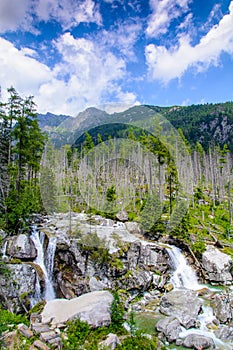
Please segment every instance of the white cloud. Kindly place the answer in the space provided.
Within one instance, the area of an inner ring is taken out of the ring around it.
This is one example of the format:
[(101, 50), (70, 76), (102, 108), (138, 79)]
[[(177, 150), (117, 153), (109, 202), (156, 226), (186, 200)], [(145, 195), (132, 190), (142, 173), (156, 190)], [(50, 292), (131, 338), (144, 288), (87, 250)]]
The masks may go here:
[(233, 55), (233, 0), (229, 7), (230, 13), (226, 15), (219, 21), (218, 25), (213, 26), (206, 35), (202, 37), (199, 43), (195, 46), (191, 46), (190, 41), (190, 37), (187, 35), (180, 35), (179, 44), (175, 47), (168, 49), (164, 46), (157, 46), (153, 44), (147, 45), (145, 49), (146, 60), (149, 70), (149, 74), (152, 79), (161, 81), (166, 83), (175, 78), (179, 78), (190, 68), (194, 68), (199, 72), (206, 70), (211, 65), (217, 66), (219, 63), (220, 55), (224, 52)]
[(49, 20), (53, 19), (57, 21), (62, 25), (63, 29), (69, 29), (76, 26), (82, 22), (91, 23), (96, 23), (100, 26), (102, 19), (98, 7), (93, 0), (39, 0), (35, 8), (35, 12), (39, 20), (49, 21)]
[(0, 0), (0, 31), (1, 33), (9, 31), (14, 31), (19, 28), (30, 31), (36, 32), (36, 30), (32, 28), (31, 24), (32, 20), (32, 16), (30, 12), (33, 1), (27, 0)]
[(17, 89), (27, 95), (35, 94), (40, 84), (48, 80), (52, 75), (51, 70), (45, 65), (39, 62), (35, 59), (29, 56), (35, 55), (35, 51), (25, 48), (19, 50), (15, 48), (13, 44), (6, 40), (0, 37), (0, 79), (3, 90), (13, 85)]
[[(56, 77), (60, 77), (60, 80), (53, 80), (41, 86), (39, 101), (43, 105), (45, 110), (49, 110), (49, 105), (45, 102), (53, 100), (56, 105), (58, 103), (59, 113), (70, 113), (74, 116), (79, 111), (87, 107), (100, 105), (113, 99), (120, 102), (134, 103), (136, 99), (135, 95), (127, 92), (125, 94), (120, 87), (120, 82), (124, 77), (126, 73), (126, 67), (123, 59), (119, 59), (110, 52), (100, 47), (97, 43), (83, 38), (76, 39), (69, 33), (65, 33), (56, 43), (57, 48), (62, 57), (62, 61), (54, 67), (54, 73)], [(60, 108), (61, 101), (64, 102)]]
[(133, 105), (136, 101), (136, 96), (132, 93), (128, 91), (124, 92), (121, 87), (122, 80), (126, 77), (126, 65), (124, 60), (118, 58), (108, 50), (99, 46), (96, 42), (82, 38), (76, 40), (70, 33), (66, 33), (57, 40), (54, 44), (63, 59), (58, 63), (52, 69), (38, 61), (35, 51), (25, 47), (20, 50), (7, 40), (0, 38), (0, 79), (3, 91), (13, 85), (22, 96), (29, 95), (34, 95), (38, 107), (38, 111), (42, 113), (51, 112), (59, 114), (64, 114), (75, 115), (80, 111), (91, 106), (98, 106), (113, 101), (120, 103)]
[(140, 20), (136, 21), (128, 21), (120, 23), (111, 30), (102, 30), (96, 38), (96, 39), (102, 47), (110, 47), (118, 50), (123, 55), (125, 59), (130, 60), (136, 60), (136, 56), (134, 50), (134, 46), (137, 41), (139, 37), (142, 26)]
[(190, 0), (150, 0), (150, 6), (152, 10), (152, 13), (149, 18), (148, 23), (146, 30), (147, 36), (152, 37), (157, 37), (161, 34), (167, 33), (169, 27), (172, 20), (179, 17), (188, 11), (188, 7)]
[(25, 31), (31, 31), (38, 35), (38, 31), (35, 26), (35, 22), (55, 20), (60, 23), (63, 29), (66, 30), (74, 27), (81, 23), (95, 23), (101, 26), (102, 18), (99, 10), (99, 6), (92, 0), (17, 0), (0, 0), (0, 32), (4, 33), (4, 32), (20, 30)]

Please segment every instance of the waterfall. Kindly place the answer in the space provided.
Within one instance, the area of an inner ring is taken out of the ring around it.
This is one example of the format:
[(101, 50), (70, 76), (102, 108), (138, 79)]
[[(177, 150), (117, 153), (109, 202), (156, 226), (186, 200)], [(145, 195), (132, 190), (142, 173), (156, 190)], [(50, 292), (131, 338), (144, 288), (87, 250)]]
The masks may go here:
[(198, 281), (195, 271), (189, 266), (187, 261), (182, 253), (180, 249), (174, 246), (170, 246), (170, 247), (166, 249), (172, 262), (172, 266), (174, 270), (174, 271), (171, 278), (171, 282), (174, 286), (176, 288), (184, 288), (193, 290), (197, 290), (202, 288), (202, 285), (199, 284)]
[(47, 301), (51, 300), (55, 298), (55, 293), (52, 280), (53, 274), (53, 270), (54, 258), (56, 247), (56, 238), (54, 237), (49, 238), (48, 248), (47, 246), (46, 254), (44, 254), (44, 238), (45, 236), (43, 232), (39, 232), (36, 227), (32, 228), (31, 238), (35, 245), (37, 252), (37, 256), (34, 263), (40, 266), (41, 270), (43, 271), (45, 286), (43, 293), (41, 293), (41, 288), (38, 276), (37, 277), (34, 296), (31, 301), (31, 304), (34, 304), (44, 298)]
[(53, 278), (54, 256), (55, 258), (56, 245), (56, 241), (57, 241), (56, 237), (51, 237), (49, 240), (49, 241), (46, 252), (45, 262), (45, 266), (47, 271), (48, 278), (51, 282)]
[(5, 241), (2, 247), (2, 260), (6, 260), (8, 258), (6, 254), (6, 250), (8, 242), (9, 241)]

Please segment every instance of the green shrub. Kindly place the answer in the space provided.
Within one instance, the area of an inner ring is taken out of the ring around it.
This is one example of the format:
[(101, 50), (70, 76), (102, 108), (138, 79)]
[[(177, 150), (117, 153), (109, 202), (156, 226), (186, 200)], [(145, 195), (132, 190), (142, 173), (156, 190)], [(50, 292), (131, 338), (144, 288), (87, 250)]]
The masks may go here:
[(145, 336), (138, 332), (136, 332), (135, 336), (127, 337), (117, 349), (126, 350), (157, 350), (157, 346), (155, 341), (152, 339), (150, 339), (146, 336)]
[(204, 242), (200, 241), (196, 241), (191, 247), (194, 253), (198, 259), (201, 259), (203, 251), (204, 252), (206, 248), (206, 247)]
[(16, 315), (12, 313), (9, 311), (2, 309), (0, 309), (0, 337), (2, 333), (3, 332), (9, 329), (9, 325), (11, 325), (10, 330), (15, 329), (18, 324), (23, 323), (27, 325), (29, 325), (29, 321), (25, 315)]
[(77, 319), (69, 322), (68, 321), (67, 328), (67, 335), (68, 339), (63, 341), (64, 346), (63, 349), (68, 350), (74, 350), (83, 349), (83, 344), (88, 340), (90, 336), (91, 330), (90, 326), (85, 322), (83, 322), (78, 319)]
[(123, 327), (124, 319), (124, 307), (117, 292), (114, 292), (113, 295), (114, 298), (112, 302), (110, 310), (111, 310), (111, 328), (114, 330), (119, 331)]

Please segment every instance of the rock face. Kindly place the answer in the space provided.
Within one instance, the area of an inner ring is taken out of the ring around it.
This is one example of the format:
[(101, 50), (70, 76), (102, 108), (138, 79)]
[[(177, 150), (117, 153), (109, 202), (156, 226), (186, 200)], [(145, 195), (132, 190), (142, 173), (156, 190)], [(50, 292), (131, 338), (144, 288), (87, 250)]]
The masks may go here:
[(33, 294), (36, 280), (36, 272), (33, 267), (27, 264), (8, 264), (9, 271), (10, 273), (9, 277), (1, 276), (0, 274), (1, 295), (2, 301), (5, 302), (9, 310), (16, 313), (20, 312), (24, 312), (30, 308), (30, 295)]
[[(95, 230), (101, 239), (105, 238), (109, 250), (105, 260), (103, 258), (103, 252), (95, 248), (95, 253), (93, 247), (83, 247), (79, 238), (70, 237), (63, 231), (63, 221), (67, 231), (67, 223), (62, 220), (52, 222), (51, 229), (51, 234), (56, 234), (57, 240), (54, 274), (55, 287), (59, 298), (64, 298), (71, 299), (91, 291), (107, 289), (122, 289), (136, 293), (145, 291), (151, 286), (155, 286), (161, 289), (167, 278), (166, 271), (168, 269), (166, 249), (147, 242), (141, 242), (139, 238), (128, 232), (124, 225), (117, 225), (117, 227), (111, 227), (102, 225), (102, 221), (98, 216), (98, 221), (95, 225)], [(84, 232), (83, 234), (90, 237), (90, 224), (86, 228), (83, 216), (78, 226), (80, 231)], [(164, 275), (164, 282), (162, 285), (160, 275)], [(157, 284), (155, 277), (158, 277)], [(73, 218), (75, 223), (76, 217)], [(88, 228), (88, 232), (84, 231)]]
[(202, 254), (202, 261), (203, 267), (206, 272), (206, 278), (210, 281), (212, 282), (228, 284), (232, 282), (233, 278), (231, 273), (232, 265), (232, 260), (230, 256), (221, 252), (216, 248), (212, 246), (207, 246), (207, 247), (206, 251)]
[(34, 244), (28, 235), (23, 234), (19, 234), (21, 235), (10, 237), (8, 240), (7, 248), (6, 249), (6, 254), (13, 258), (18, 258), (24, 260), (24, 259), (28, 260), (32, 260), (36, 258), (37, 254), (36, 248), (35, 248)]
[(77, 298), (72, 299), (68, 300), (64, 299), (55, 299), (47, 302), (44, 309), (42, 313), (42, 323), (48, 323), (50, 322), (54, 325), (67, 322), (67, 321), (72, 319), (77, 318), (88, 323), (93, 328), (109, 325), (111, 321), (110, 308), (113, 298), (112, 294), (107, 291), (98, 291), (85, 294)]
[(162, 296), (160, 303), (160, 312), (167, 316), (175, 316), (179, 320), (180, 324), (184, 326), (185, 328), (189, 328), (195, 326), (196, 319), (201, 309), (202, 304), (196, 295), (196, 293), (190, 290), (172, 290), (172, 291)]

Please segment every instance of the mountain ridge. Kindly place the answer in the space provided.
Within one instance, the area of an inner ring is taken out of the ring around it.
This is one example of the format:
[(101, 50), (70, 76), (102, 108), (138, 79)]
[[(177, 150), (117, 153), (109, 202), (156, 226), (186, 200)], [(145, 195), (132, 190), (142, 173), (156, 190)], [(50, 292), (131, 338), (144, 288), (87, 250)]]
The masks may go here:
[(171, 106), (165, 107), (146, 105), (132, 107), (123, 112), (117, 112), (110, 114), (102, 110), (92, 107), (88, 108), (84, 111), (80, 112), (76, 117), (61, 115), (57, 115), (50, 113), (44, 114), (38, 114), (38, 119), (41, 129), (49, 134), (53, 141), (64, 139), (62, 142), (66, 142), (64, 138), (68, 138), (69, 142), (73, 142), (84, 133), (89, 130), (100, 125), (111, 123), (126, 123), (128, 124), (142, 121), (147, 122), (151, 125), (153, 115), (160, 113), (162, 117), (168, 119), (171, 124), (176, 128), (181, 128), (185, 136), (193, 147), (198, 141), (206, 150), (212, 142), (221, 146), (226, 144), (233, 153), (233, 146), (232, 142), (233, 136), (233, 102), (224, 102), (226, 103), (208, 104), (203, 104), (187, 106)]

